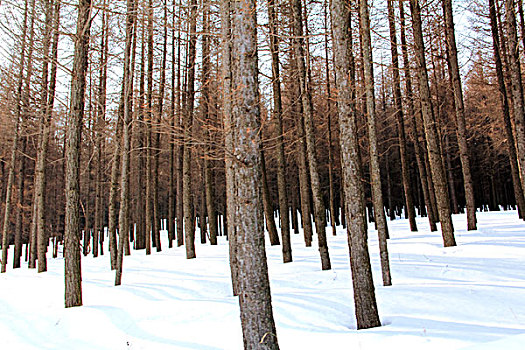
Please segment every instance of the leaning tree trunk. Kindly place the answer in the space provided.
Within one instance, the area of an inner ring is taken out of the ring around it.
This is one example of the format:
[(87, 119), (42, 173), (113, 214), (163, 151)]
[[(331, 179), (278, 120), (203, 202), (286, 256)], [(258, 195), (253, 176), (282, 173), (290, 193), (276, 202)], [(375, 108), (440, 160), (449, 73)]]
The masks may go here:
[(467, 213), (467, 230), (477, 230), (476, 217), (476, 208), (474, 194), (473, 183), (470, 166), (467, 141), (467, 135), (462, 87), (458, 61), (452, 7), (452, 0), (442, 0), (443, 9), (445, 20), (445, 26), (448, 60), (453, 88), (456, 114), (456, 132), (458, 141), (460, 157), (462, 167)]
[(513, 133), (506, 87), (505, 82), (501, 57), (500, 42), (495, 5), (494, 0), (489, 0), (490, 18), (494, 54), (499, 91), (500, 91), (500, 99), (503, 111), (502, 115), (505, 128), (505, 132), (507, 139), (507, 146), (509, 161), (511, 168), (511, 173), (513, 182), (513, 186), (515, 198), (518, 208), (518, 212), (521, 218), (525, 218), (525, 200), (523, 192), (523, 187), (520, 179), (519, 170), (515, 145), (515, 139)]
[(318, 236), (318, 243), (321, 260), (322, 270), (327, 270), (331, 269), (331, 265), (326, 238), (326, 216), (321, 187), (315, 141), (315, 129), (313, 117), (313, 109), (309, 87), (307, 68), (305, 62), (305, 54), (303, 44), (303, 34), (302, 5), (301, 0), (291, 0), (291, 4), (293, 15), (293, 28), (294, 38), (293, 43), (296, 62), (297, 60), (298, 75), (301, 94), (301, 101), (303, 109), (304, 124), (309, 170), (314, 208), (314, 219), (316, 227), (316, 232)]
[(410, 0), (414, 36), (416, 59), (417, 57), (417, 70), (420, 89), (421, 107), (428, 149), (427, 151), (430, 163), (430, 168), (435, 189), (436, 199), (441, 225), (443, 239), (445, 247), (454, 246), (456, 245), (453, 226), (451, 216), (450, 202), (448, 188), (443, 163), (441, 157), (441, 153), (436, 124), (432, 112), (428, 75), (426, 64), (419, 0)]
[(238, 259), (243, 263), (239, 265), (240, 294), (239, 299), (241, 321), (245, 349), (279, 349), (273, 315), (270, 288), (264, 243), (263, 211), (261, 205), (261, 187), (260, 149), (261, 145), (260, 132), (260, 117), (258, 87), (257, 33), (256, 12), (256, 2), (252, 0), (234, 2), (233, 6), (232, 55), (233, 86), (237, 87), (234, 93), (231, 119), (234, 126), (226, 131), (231, 134), (231, 141), (229, 152), (236, 159), (232, 163), (232, 176), (235, 186), (230, 186), (227, 194), (234, 206), (227, 209), (235, 214), (236, 239), (238, 243)]
[(391, 50), (392, 60), (393, 82), (395, 113), (398, 129), (399, 153), (400, 153), (401, 171), (405, 200), (405, 204), (408, 215), (410, 227), (411, 231), (417, 231), (416, 217), (414, 205), (412, 185), (411, 187), (409, 166), (407, 158), (407, 149), (404, 122), (404, 117), (401, 90), (399, 68), (399, 57), (397, 45), (397, 36), (394, 9), (394, 0), (387, 0)]
[(338, 103), (341, 153), (344, 191), (347, 219), (348, 240), (354, 293), (355, 310), (358, 329), (376, 327), (381, 325), (378, 313), (367, 241), (364, 189), (362, 179), (356, 123), (356, 112), (352, 97), (350, 76), (351, 71), (350, 62), (351, 41), (348, 34), (350, 26), (350, 15), (346, 0), (332, 0), (330, 10), (332, 21), (333, 45), (336, 80), (336, 84), (338, 91)]
[(361, 36), (363, 47), (365, 89), (366, 93), (368, 135), (369, 137), (369, 147), (370, 159), (372, 196), (376, 223), (379, 237), (379, 243), (383, 283), (386, 287), (392, 284), (389, 263), (387, 244), (388, 230), (384, 208), (379, 159), (379, 149), (377, 140), (375, 103), (374, 80), (371, 40), (369, 11), (367, 0), (360, 0), (359, 5), (361, 22)]
[(268, 231), (271, 245), (279, 245), (280, 242), (273, 214), (273, 206), (268, 184), (265, 157), (263, 148), (261, 149), (260, 160), (261, 166), (262, 194), (262, 198), (266, 227)]
[(64, 256), (65, 260), (65, 307), (82, 306), (81, 268), (81, 258), (79, 244), (79, 226), (80, 222), (79, 211), (80, 188), (79, 183), (79, 169), (81, 132), (84, 109), (84, 98), (86, 79), (86, 74), (88, 66), (88, 56), (91, 20), (91, 0), (79, 0), (77, 30), (75, 40), (75, 51), (73, 65), (71, 88), (71, 98), (70, 113), (68, 119), (66, 157), (66, 175), (65, 191), (66, 195)]

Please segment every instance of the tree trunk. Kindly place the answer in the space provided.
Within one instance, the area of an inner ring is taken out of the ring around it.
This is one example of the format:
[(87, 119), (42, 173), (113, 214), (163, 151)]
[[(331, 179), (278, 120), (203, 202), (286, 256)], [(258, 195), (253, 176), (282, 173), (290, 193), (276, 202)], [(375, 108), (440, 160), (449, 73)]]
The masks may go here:
[(472, 177), (471, 173), (469, 156), (468, 152), (467, 137), (463, 96), (457, 53), (452, 6), (452, 0), (442, 0), (443, 9), (445, 21), (445, 28), (448, 58), (454, 96), (456, 116), (456, 132), (458, 140), (459, 150), (463, 176), (467, 214), (467, 230), (477, 230), (476, 217), (476, 209)]
[(209, 224), (209, 229), (210, 245), (217, 245), (217, 213), (215, 195), (215, 181), (213, 171), (211, 156), (212, 146), (211, 148), (212, 138), (212, 134), (210, 130), (213, 128), (211, 119), (211, 115), (209, 111), (209, 105), (211, 100), (210, 91), (210, 38), (209, 34), (210, 30), (210, 1), (205, 1), (203, 13), (203, 26), (202, 47), (202, 93), (204, 120), (208, 122), (208, 130), (207, 135), (209, 144), (208, 153), (204, 158), (205, 201), (206, 208)]
[(429, 85), (421, 23), (420, 6), (418, 0), (410, 0), (414, 37), (418, 77), (420, 88), (420, 93), (422, 112), (426, 138), (428, 145), (428, 154), (432, 178), (436, 191), (436, 199), (442, 231), (444, 246), (447, 247), (456, 245), (454, 234), (454, 230), (451, 217), (449, 194), (441, 154), (435, 121), (432, 114), (432, 110)]
[(279, 210), (281, 225), (283, 263), (292, 262), (292, 254), (290, 238), (290, 224), (286, 174), (286, 160), (284, 150), (284, 139), (282, 113), (282, 103), (280, 77), (279, 42), (277, 24), (277, 17), (275, 0), (268, 0), (268, 12), (269, 38), (270, 50), (272, 57), (272, 75), (273, 109), (273, 116), (276, 120), (277, 162), (278, 166), (277, 173), (278, 197), (279, 201)]
[(507, 148), (513, 184), (514, 193), (520, 218), (525, 218), (525, 201), (523, 191), (523, 187), (520, 179), (519, 170), (515, 145), (515, 141), (511, 122), (510, 111), (504, 77), (500, 49), (500, 41), (497, 22), (496, 10), (494, 0), (489, 0), (490, 18), (493, 46), (500, 97), (501, 104), (503, 111), (502, 115), (505, 128), (505, 133), (507, 140)]
[(364, 190), (362, 179), (356, 124), (356, 112), (352, 97), (351, 84), (350, 50), (352, 50), (351, 41), (348, 34), (350, 27), (350, 12), (345, 0), (332, 0), (330, 10), (332, 21), (333, 45), (336, 79), (336, 84), (338, 91), (338, 103), (341, 153), (344, 191), (347, 219), (348, 238), (354, 295), (355, 309), (358, 329), (376, 327), (381, 325), (378, 313), (367, 241)]
[(393, 75), (393, 89), (394, 95), (395, 113), (398, 129), (398, 138), (402, 178), (405, 200), (405, 204), (411, 231), (417, 231), (416, 217), (413, 196), (413, 191), (410, 179), (410, 171), (407, 157), (406, 134), (405, 136), (404, 117), (401, 90), (399, 68), (399, 57), (397, 45), (397, 36), (394, 9), (394, 0), (387, 0), (391, 48)]
[(273, 315), (264, 241), (263, 211), (260, 203), (262, 175), (260, 165), (260, 118), (258, 88), (257, 39), (256, 8), (254, 0), (233, 3), (232, 58), (233, 86), (241, 88), (236, 89), (232, 106), (232, 120), (235, 127), (228, 130), (231, 135), (230, 154), (236, 158), (232, 163), (232, 176), (235, 186), (230, 187), (227, 196), (232, 197), (231, 203), (235, 206), (228, 209), (235, 213), (235, 221), (232, 226), (237, 227), (238, 257), (242, 263), (239, 267), (240, 294), (239, 299), (241, 321), (245, 349), (279, 349)]
[(329, 187), (329, 201), (330, 219), (333, 237), (336, 235), (336, 214), (334, 192), (334, 181), (333, 176), (334, 160), (333, 152), (334, 154), (332, 134), (332, 102), (330, 78), (330, 72), (328, 52), (328, 37), (329, 33), (328, 22), (328, 15), (327, 10), (328, 2), (325, 2), (323, 7), (324, 15), (325, 43), (324, 47), (325, 53), (326, 86), (327, 100), (327, 118), (328, 140), (328, 153)]
[(294, 38), (293, 45), (297, 62), (298, 74), (303, 112), (309, 170), (314, 208), (314, 219), (316, 227), (316, 232), (318, 236), (318, 243), (321, 260), (322, 270), (330, 270), (331, 266), (326, 238), (326, 217), (319, 175), (318, 164), (315, 142), (315, 128), (313, 118), (313, 109), (309, 87), (307, 67), (305, 63), (305, 54), (303, 44), (303, 32), (302, 9), (301, 0), (291, 0), (293, 16), (293, 28)]
[(195, 93), (194, 89), (195, 77), (195, 67), (196, 47), (197, 35), (196, 31), (197, 11), (198, 9), (196, 0), (191, 0), (189, 6), (190, 15), (189, 34), (188, 62), (187, 79), (187, 94), (186, 109), (184, 115), (184, 125), (185, 144), (183, 158), (183, 197), (184, 215), (186, 258), (191, 259), (196, 257), (194, 241), (195, 239), (195, 228), (192, 193), (191, 178), (191, 155), (192, 149), (191, 145), (194, 105)]
[(120, 191), (119, 234), (118, 255), (115, 282), (116, 286), (121, 285), (123, 263), (124, 245), (128, 242), (129, 226), (129, 171), (131, 134), (130, 133), (132, 119), (130, 106), (132, 90), (133, 72), (131, 65), (131, 54), (133, 35), (133, 30), (135, 19), (135, 7), (134, 0), (127, 0), (126, 34), (124, 56), (123, 79), (124, 90), (123, 103), (123, 121), (121, 167)]
[(81, 265), (81, 259), (79, 245), (79, 226), (80, 222), (79, 211), (79, 198), (80, 194), (79, 177), (80, 144), (81, 138), (82, 121), (84, 112), (84, 99), (86, 76), (88, 65), (88, 56), (91, 21), (91, 0), (79, 0), (77, 30), (75, 40), (75, 51), (73, 65), (71, 88), (71, 98), (70, 113), (68, 119), (66, 156), (66, 211), (64, 252), (65, 264), (65, 307), (82, 306)]
[(369, 15), (368, 4), (367, 0), (360, 0), (359, 4), (361, 21), (361, 37), (363, 45), (364, 70), (364, 74), (367, 103), (367, 112), (368, 116), (367, 120), (368, 128), (372, 194), (376, 223), (378, 231), (383, 283), (386, 286), (392, 285), (389, 263), (387, 244), (388, 230), (384, 208), (379, 160), (379, 153), (376, 128), (375, 94), (374, 89), (374, 78)]

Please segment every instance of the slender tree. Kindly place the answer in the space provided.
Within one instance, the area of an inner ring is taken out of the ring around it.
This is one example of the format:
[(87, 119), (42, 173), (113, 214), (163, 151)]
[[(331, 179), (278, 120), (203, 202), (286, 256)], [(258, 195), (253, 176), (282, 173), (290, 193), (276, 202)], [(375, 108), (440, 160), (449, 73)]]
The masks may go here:
[(421, 108), (425, 130), (425, 134), (428, 145), (428, 154), (433, 183), (436, 190), (436, 199), (444, 244), (445, 247), (455, 246), (454, 228), (452, 223), (449, 194), (443, 163), (441, 157), (441, 149), (438, 136), (437, 129), (432, 110), (429, 85), (428, 74), (426, 64), (424, 44), (422, 30), (420, 5), (418, 0), (410, 0), (417, 67), (418, 78), (419, 82), (419, 91), (421, 102)]
[(65, 186), (66, 200), (66, 211), (64, 252), (65, 264), (65, 307), (82, 306), (81, 259), (79, 245), (79, 226), (80, 222), (79, 211), (79, 199), (80, 195), (79, 176), (80, 142), (81, 138), (82, 122), (84, 111), (84, 99), (86, 76), (88, 65), (88, 56), (91, 20), (91, 0), (79, 0), (78, 15), (75, 38), (75, 50), (72, 75), (70, 109), (68, 120), (66, 158), (66, 182)]
[(461, 78), (459, 70), (458, 55), (456, 43), (452, 4), (452, 0), (442, 0), (442, 4), (445, 22), (445, 29), (448, 61), (454, 96), (454, 101), (456, 116), (456, 131), (462, 168), (467, 214), (467, 230), (477, 230), (476, 215), (476, 208), (469, 156), (469, 150), (467, 142), (467, 132)]
[(352, 49), (350, 35), (350, 10), (347, 2), (343, 0), (331, 0), (330, 11), (332, 23), (333, 47), (336, 78), (336, 86), (338, 90), (338, 103), (341, 155), (347, 222), (348, 240), (354, 295), (355, 310), (358, 329), (376, 327), (381, 325), (378, 313), (367, 241), (364, 187), (361, 178), (361, 168), (357, 135), (356, 111), (352, 97), (351, 66), (350, 53)]

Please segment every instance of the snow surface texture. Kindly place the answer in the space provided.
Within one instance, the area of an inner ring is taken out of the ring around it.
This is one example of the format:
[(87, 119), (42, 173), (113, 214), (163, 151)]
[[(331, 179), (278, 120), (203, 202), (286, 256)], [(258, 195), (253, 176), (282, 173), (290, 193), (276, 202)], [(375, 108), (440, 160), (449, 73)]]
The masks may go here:
[[(429, 233), (426, 218), (418, 218), (419, 232), (410, 232), (407, 219), (389, 222), (391, 238), (389, 244), (393, 286), (382, 287), (376, 230), (369, 230), (370, 246), (379, 310), (383, 327), (356, 331), (346, 232), (339, 226), (337, 237), (328, 236), (333, 270), (322, 272), (315, 241), (312, 248), (305, 248), (302, 235), (293, 235), (293, 263), (281, 264), (281, 246), (267, 246), (274, 312), (281, 349), (464, 349), (476, 350), (499, 349), (525, 349), (525, 223), (519, 220), (515, 211), (507, 212), (478, 213), (479, 231), (467, 232), (464, 214), (454, 216), (458, 246), (444, 249), (439, 232)], [(231, 296), (227, 241), (221, 236), (217, 247), (197, 244), (197, 259), (186, 260), (184, 248), (167, 249), (166, 235), (163, 231), (163, 251), (146, 257), (144, 251), (135, 251), (124, 259), (123, 286), (114, 287), (114, 273), (109, 270), (109, 254), (96, 258), (82, 258), (84, 307), (65, 309), (63, 298), (63, 259), (49, 259), (48, 272), (39, 274), (25, 266), (15, 271), (11, 269), (0, 276), (0, 349), (9, 349), (242, 349), (242, 337), (237, 299)]]

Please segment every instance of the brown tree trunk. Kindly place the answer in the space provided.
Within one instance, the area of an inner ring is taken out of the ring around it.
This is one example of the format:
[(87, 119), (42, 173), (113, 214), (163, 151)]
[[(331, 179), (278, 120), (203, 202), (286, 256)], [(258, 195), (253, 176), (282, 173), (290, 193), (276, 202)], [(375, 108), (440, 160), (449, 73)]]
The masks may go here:
[(407, 158), (407, 151), (402, 100), (399, 69), (399, 57), (397, 45), (397, 35), (394, 10), (394, 0), (387, 0), (391, 48), (393, 75), (393, 89), (394, 95), (395, 113), (398, 129), (398, 137), (401, 168), (403, 186), (405, 198), (405, 204), (411, 231), (417, 231), (416, 217), (413, 196), (413, 190), (411, 184), (409, 166)]
[[(232, 96), (232, 53), (231, 8), (230, 0), (223, 0), (220, 7), (221, 25), (221, 51), (222, 55), (221, 70), (221, 74), (222, 92), (221, 96), (222, 104), (222, 113), (225, 137), (225, 149), (228, 151), (233, 150), (233, 143), (232, 104), (233, 101)], [(229, 244), (229, 257), (232, 283), (233, 295), (240, 295), (241, 289), (239, 278), (239, 260), (237, 238), (238, 240), (237, 228), (235, 224), (235, 202), (233, 197), (226, 195), (226, 201), (225, 216), (223, 216), (224, 224), (224, 228), (227, 229), (227, 236)], [(226, 194), (237, 192), (233, 168), (235, 159), (226, 151), (225, 159)]]
[(414, 36), (416, 59), (417, 57), (417, 68), (420, 91), (421, 104), (426, 138), (428, 145), (428, 154), (432, 178), (436, 191), (436, 198), (443, 239), (445, 247), (455, 246), (454, 230), (451, 217), (450, 204), (449, 196), (445, 173), (441, 157), (441, 153), (435, 121), (432, 114), (432, 110), (429, 85), (421, 23), (420, 6), (418, 0), (410, 0)]
[(232, 226), (237, 227), (238, 257), (242, 263), (239, 267), (240, 294), (239, 299), (241, 321), (245, 349), (279, 349), (273, 315), (269, 282), (264, 243), (263, 213), (260, 200), (262, 176), (260, 166), (260, 117), (258, 91), (257, 36), (256, 5), (254, 0), (233, 2), (232, 56), (233, 86), (237, 87), (232, 103), (232, 118), (235, 128), (230, 128), (227, 132), (231, 133), (230, 154), (236, 158), (232, 163), (232, 176), (235, 186), (230, 187), (227, 196), (232, 197), (231, 203), (235, 206), (229, 208), (235, 215), (235, 221)]
[(293, 45), (297, 62), (298, 74), (303, 112), (305, 133), (309, 171), (311, 183), (312, 195), (314, 210), (314, 219), (316, 227), (316, 232), (318, 236), (318, 243), (321, 260), (322, 270), (327, 270), (331, 269), (330, 259), (328, 249), (326, 238), (326, 216), (321, 188), (315, 142), (315, 128), (313, 118), (313, 109), (309, 87), (309, 78), (305, 61), (305, 54), (303, 44), (303, 32), (302, 9), (301, 0), (291, 0), (293, 16), (293, 28), (294, 38)]
[(367, 0), (360, 0), (359, 4), (361, 23), (360, 33), (363, 46), (364, 70), (365, 87), (367, 100), (367, 117), (371, 174), (372, 197), (373, 201), (376, 225), (378, 230), (383, 284), (387, 286), (391, 285), (391, 277), (389, 263), (387, 244), (388, 230), (384, 208), (379, 160), (379, 153), (376, 128), (376, 119), (374, 81), (369, 12)]
[(523, 191), (523, 187), (520, 178), (515, 143), (510, 114), (510, 110), (507, 95), (500, 50), (500, 41), (497, 23), (496, 10), (494, 0), (489, 0), (490, 18), (494, 54), (501, 104), (503, 111), (502, 115), (505, 128), (505, 134), (507, 138), (507, 148), (513, 183), (513, 186), (515, 198), (518, 208), (518, 212), (521, 218), (525, 218), (525, 201)]
[(186, 258), (191, 259), (196, 257), (194, 241), (195, 237), (195, 228), (193, 206), (191, 179), (192, 179), (191, 172), (191, 155), (192, 149), (191, 144), (195, 93), (194, 89), (195, 77), (195, 67), (196, 47), (197, 35), (196, 31), (197, 11), (197, 0), (191, 0), (189, 6), (190, 17), (189, 32), (188, 64), (187, 77), (187, 96), (186, 107), (184, 115), (184, 125), (185, 144), (183, 158), (183, 197), (185, 236)]
[(134, 0), (127, 0), (126, 33), (124, 56), (123, 79), (124, 90), (123, 103), (123, 113), (122, 152), (121, 159), (120, 200), (119, 223), (119, 237), (117, 267), (116, 271), (115, 282), (116, 287), (121, 284), (123, 264), (124, 246), (128, 242), (129, 226), (129, 173), (131, 133), (131, 125), (132, 121), (131, 114), (132, 110), (130, 106), (132, 90), (133, 72), (131, 65), (131, 54), (133, 35), (133, 30), (135, 19), (135, 7)]
[(523, 180), (525, 177), (525, 108), (519, 52), (519, 45), (517, 35), (515, 12), (515, 4), (514, 0), (505, 0), (506, 20), (507, 27), (509, 52), (508, 56), (512, 96), (515, 131), (517, 148), (517, 153), (522, 181), (522, 188), (525, 184)]
[(65, 307), (82, 306), (81, 265), (81, 259), (79, 247), (79, 226), (80, 222), (79, 211), (79, 198), (80, 194), (79, 177), (80, 144), (81, 138), (82, 121), (84, 112), (84, 99), (86, 75), (88, 64), (88, 56), (91, 20), (91, 0), (79, 0), (77, 30), (75, 40), (75, 51), (73, 65), (71, 88), (71, 98), (70, 113), (68, 119), (66, 156), (66, 208), (65, 213), (66, 217), (64, 250), (65, 266)]
[(425, 161), (425, 156), (426, 148), (423, 137), (420, 134), (420, 126), (418, 122), (420, 111), (415, 111), (414, 104), (414, 99), (412, 87), (412, 81), (410, 69), (410, 64), (405, 32), (406, 31), (405, 22), (405, 17), (403, 0), (399, 0), (400, 24), (400, 33), (403, 62), (405, 74), (405, 87), (407, 98), (407, 110), (413, 133), (413, 139), (417, 164), (421, 186), (423, 194), (424, 204), (427, 210), (429, 223), (431, 231), (435, 231), (437, 230), (433, 207), (433, 203), (431, 199)]
[(155, 221), (154, 212), (154, 176), (153, 172), (154, 162), (152, 158), (153, 148), (152, 122), (153, 120), (153, 56), (154, 47), (153, 46), (153, 1), (149, 0), (147, 11), (148, 16), (147, 29), (147, 81), (146, 104), (147, 105), (146, 116), (147, 120), (146, 125), (146, 199), (146, 255), (151, 254), (151, 245), (155, 247), (156, 239)]
[(332, 21), (333, 45), (336, 79), (336, 84), (338, 91), (338, 102), (340, 137), (343, 179), (347, 220), (348, 239), (354, 294), (355, 309), (358, 329), (376, 327), (381, 325), (378, 313), (367, 241), (364, 189), (362, 178), (356, 124), (356, 112), (352, 97), (350, 78), (351, 74), (350, 59), (351, 41), (348, 34), (350, 27), (350, 12), (345, 0), (332, 0), (330, 10)]
[(324, 15), (325, 43), (324, 47), (325, 55), (326, 84), (327, 102), (327, 118), (328, 140), (328, 147), (329, 193), (329, 202), (330, 220), (333, 236), (336, 236), (336, 213), (334, 193), (334, 178), (333, 173), (334, 163), (332, 131), (332, 102), (330, 78), (330, 72), (328, 52), (328, 37), (329, 33), (328, 22), (328, 15), (327, 10), (328, 2), (325, 2), (323, 7)]
[(472, 177), (470, 168), (470, 164), (467, 141), (467, 132), (465, 118), (465, 113), (462, 88), (457, 53), (452, 6), (452, 0), (442, 0), (443, 9), (445, 21), (445, 26), (448, 60), (453, 89), (456, 114), (456, 132), (458, 140), (459, 150), (463, 176), (467, 214), (467, 230), (477, 230), (476, 215), (476, 209)]
[[(205, 1), (203, 13), (203, 24), (202, 51), (202, 93), (204, 120), (208, 122), (208, 142), (212, 142), (212, 135), (210, 130), (212, 127), (210, 110), (209, 106), (211, 99), (209, 88), (210, 82), (210, 32), (210, 1)], [(204, 159), (205, 200), (206, 209), (209, 222), (209, 229), (210, 245), (217, 245), (217, 213), (215, 195), (215, 182), (212, 165), (211, 154), (209, 154)], [(211, 153), (212, 149), (210, 145), (207, 152)], [(206, 221), (205, 216), (203, 221)]]
[(277, 173), (277, 178), (279, 206), (279, 210), (281, 225), (283, 263), (292, 262), (292, 254), (290, 238), (290, 224), (286, 174), (286, 160), (284, 150), (284, 138), (283, 129), (281, 88), (280, 79), (279, 42), (278, 36), (276, 7), (275, 0), (268, 0), (268, 9), (269, 41), (272, 60), (273, 117), (276, 119), (277, 149), (277, 162), (278, 166)]
[(261, 148), (260, 161), (261, 170), (262, 190), (262, 196), (263, 206), (265, 217), (266, 227), (268, 231), (271, 245), (279, 245), (280, 243), (278, 234), (273, 213), (273, 206), (269, 189), (266, 171), (266, 167), (264, 151)]

